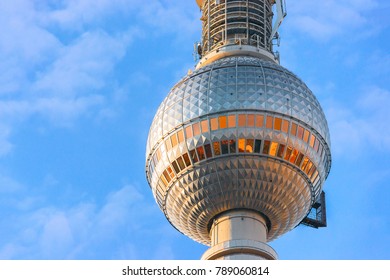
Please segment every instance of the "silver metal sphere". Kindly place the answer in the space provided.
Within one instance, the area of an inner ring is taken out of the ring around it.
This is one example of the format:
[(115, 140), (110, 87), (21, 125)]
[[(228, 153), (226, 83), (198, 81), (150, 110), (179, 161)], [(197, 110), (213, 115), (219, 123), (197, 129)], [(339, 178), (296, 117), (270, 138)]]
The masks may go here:
[(232, 209), (250, 209), (262, 214), (268, 224), (268, 242), (296, 227), (308, 213), (321, 192), (323, 184), (330, 170), (331, 161), (329, 132), (326, 119), (319, 103), (307, 86), (294, 74), (275, 63), (252, 57), (231, 57), (218, 60), (188, 75), (175, 85), (160, 106), (152, 123), (147, 143), (146, 154), (146, 176), (157, 202), (171, 224), (181, 232), (199, 242), (210, 245), (209, 231), (213, 220), (219, 214)]

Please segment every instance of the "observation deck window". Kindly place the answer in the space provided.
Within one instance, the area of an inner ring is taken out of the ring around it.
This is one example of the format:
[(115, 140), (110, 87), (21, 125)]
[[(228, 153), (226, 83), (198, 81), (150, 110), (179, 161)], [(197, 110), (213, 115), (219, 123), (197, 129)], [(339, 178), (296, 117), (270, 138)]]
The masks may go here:
[(276, 142), (272, 142), (270, 148), (269, 154), (272, 156), (276, 156), (278, 145), (278, 143)]
[(207, 145), (204, 145), (206, 156), (208, 158), (212, 158), (212, 152), (211, 145), (209, 144), (205, 144)]
[(200, 132), (200, 127), (199, 123), (196, 123), (192, 125), (193, 131), (194, 136), (200, 135), (201, 131)]
[(203, 147), (204, 146), (200, 146), (196, 148), (198, 155), (199, 161), (201, 161), (205, 159), (206, 158), (205, 153)]
[(252, 153), (254, 148), (254, 140), (252, 139), (247, 139), (246, 142), (246, 149), (245, 149), (247, 153)]
[(185, 130), (186, 134), (186, 138), (188, 139), (193, 137), (192, 126), (190, 125), (186, 127)]
[(262, 115), (256, 115), (256, 127), (260, 127), (259, 128), (263, 127), (264, 123), (264, 116)]
[(214, 142), (213, 141), (214, 155), (217, 156), (221, 155), (221, 151), (220, 142), (218, 141)]
[(282, 158), (284, 153), (285, 149), (286, 146), (282, 144), (280, 144), (279, 147), (277, 155), (277, 157)]
[(229, 152), (229, 141), (227, 140), (222, 140), (221, 142), (221, 146), (222, 154), (228, 154)]
[(282, 127), (282, 132), (287, 133), (288, 133), (289, 125), (289, 121), (285, 120), (283, 120)]
[(254, 152), (256, 153), (260, 153), (261, 145), (261, 140), (257, 139), (255, 139), (255, 143)]
[(230, 153), (236, 153), (236, 140), (232, 139), (228, 141), (230, 142), (229, 143)]
[(281, 131), (282, 125), (282, 119), (277, 117), (275, 117), (274, 128), (276, 130)]
[(227, 117), (225, 116), (219, 116), (219, 127), (220, 129), (224, 129), (227, 128)]
[(203, 120), (202, 122), (201, 120), (201, 125), (202, 133), (205, 133), (209, 131), (208, 124), (208, 120)]
[(262, 153), (264, 154), (268, 154), (271, 142), (267, 140), (265, 140), (264, 143), (263, 149)]
[(239, 114), (238, 117), (238, 123), (239, 127), (245, 127), (246, 125), (246, 115), (244, 114)]
[(247, 117), (247, 126), (250, 127), (254, 127), (255, 123), (255, 119), (253, 114), (249, 114)]

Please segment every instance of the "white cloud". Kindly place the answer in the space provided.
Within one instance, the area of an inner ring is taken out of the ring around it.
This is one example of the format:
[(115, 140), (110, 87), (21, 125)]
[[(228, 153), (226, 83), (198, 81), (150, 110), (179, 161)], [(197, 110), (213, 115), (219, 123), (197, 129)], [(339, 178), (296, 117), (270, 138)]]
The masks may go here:
[(117, 13), (129, 11), (133, 3), (131, 2), (138, 2), (133, 0), (127, 1), (129, 0), (63, 0), (61, 6), (54, 7), (46, 6), (46, 9), (51, 10), (47, 15), (47, 19), (49, 22), (53, 22), (67, 29), (77, 30), (81, 30), (88, 24), (99, 22), (103, 16), (115, 12)]
[(18, 182), (9, 177), (2, 174), (0, 174), (0, 193), (13, 193), (21, 190), (22, 188), (23, 190), (23, 186)]
[(345, 156), (354, 159), (366, 155), (367, 157), (369, 151), (375, 150), (379, 152), (390, 152), (390, 114), (387, 112), (390, 105), (390, 91), (376, 87), (364, 88), (364, 90), (348, 108), (341, 105), (333, 101), (326, 104), (327, 110), (327, 114), (331, 132), (333, 150), (337, 156)]
[[(104, 119), (114, 115), (112, 107), (117, 104), (115, 93), (119, 91), (114, 73), (125, 56), (129, 46), (138, 38), (146, 38), (150, 32), (166, 32), (175, 34), (178, 38), (187, 36), (199, 27), (199, 13), (194, 4), (187, 1), (174, 2), (169, 1), (153, 0), (146, 4), (140, 0), (69, 0), (59, 1), (14, 0), (0, 2), (0, 61), (0, 133), (0, 156), (4, 156), (11, 151), (12, 145), (11, 137), (18, 124), (36, 116), (55, 125), (71, 125), (81, 116), (90, 116), (96, 119)], [(181, 23), (181, 29), (176, 28), (177, 21)]]
[(8, 154), (12, 149), (13, 148), (13, 144), (9, 141), (10, 133), (10, 128), (6, 126), (2, 125), (0, 125), (0, 156)]
[(322, 41), (326, 41), (336, 36), (343, 35), (359, 30), (361, 32), (364, 30), (375, 28), (369, 24), (369, 23), (365, 13), (379, 6), (375, 0), (365, 0), (353, 1), (355, 0), (341, 1), (334, 0), (320, 1), (303, 0), (299, 1), (290, 1), (287, 6), (289, 14), (289, 20), (292, 27), (297, 30), (309, 35), (314, 38)]
[[(81, 201), (77, 204), (68, 207), (48, 206), (48, 201), (36, 202), (35, 209), (28, 211), (15, 211), (12, 218), (4, 218), (0, 221), (3, 225), (12, 223), (15, 234), (11, 236), (4, 236), (0, 243), (0, 259), (45, 259), (110, 258), (143, 258), (147, 257), (166, 258), (173, 257), (172, 249), (168, 246), (170, 242), (169, 235), (165, 236), (166, 241), (157, 248), (152, 244), (147, 243), (148, 238), (165, 231), (165, 226), (153, 225), (153, 231), (145, 221), (151, 220), (156, 214), (157, 209), (145, 203), (143, 195), (134, 187), (127, 185), (107, 195), (105, 202), (100, 206), (95, 203)], [(95, 247), (110, 247), (110, 252), (115, 252), (119, 255), (107, 255), (107, 251), (102, 251), (100, 256)], [(145, 240), (145, 244), (136, 243), (132, 240)], [(26, 194), (22, 191), (19, 195)], [(128, 248), (128, 252), (122, 250)], [(90, 254), (95, 251), (94, 255)]]

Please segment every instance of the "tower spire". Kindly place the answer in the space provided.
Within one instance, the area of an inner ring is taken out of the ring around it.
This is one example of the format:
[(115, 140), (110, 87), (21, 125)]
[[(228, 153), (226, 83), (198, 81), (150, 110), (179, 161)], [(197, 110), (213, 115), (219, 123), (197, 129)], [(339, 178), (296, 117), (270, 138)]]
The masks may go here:
[[(278, 54), (273, 51), (273, 40), (279, 37), (277, 31), (286, 14), (283, 0), (196, 0), (202, 12), (202, 39), (197, 49), (200, 59), (197, 68), (202, 67), (220, 58), (231, 56), (249, 56), (258, 57), (278, 63), (279, 59)], [(275, 22), (273, 22), (274, 16), (273, 9), (274, 5), (277, 13)]]

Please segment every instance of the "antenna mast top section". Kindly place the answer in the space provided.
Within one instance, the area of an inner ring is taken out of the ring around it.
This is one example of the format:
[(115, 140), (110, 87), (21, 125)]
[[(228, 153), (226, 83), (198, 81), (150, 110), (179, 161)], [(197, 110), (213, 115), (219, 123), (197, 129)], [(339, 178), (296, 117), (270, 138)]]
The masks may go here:
[[(273, 53), (273, 41), (280, 39), (277, 31), (286, 14), (285, 7), (285, 0), (195, 0), (202, 11), (202, 42), (198, 44), (197, 50), (200, 60), (196, 68), (200, 68), (220, 58), (231, 56), (250, 56), (261, 57), (265, 59), (279, 63), (278, 53)], [(274, 10), (278, 13), (274, 21)]]

